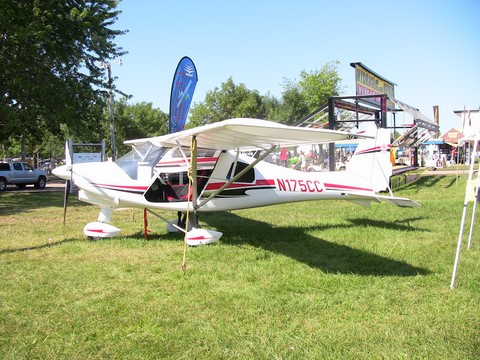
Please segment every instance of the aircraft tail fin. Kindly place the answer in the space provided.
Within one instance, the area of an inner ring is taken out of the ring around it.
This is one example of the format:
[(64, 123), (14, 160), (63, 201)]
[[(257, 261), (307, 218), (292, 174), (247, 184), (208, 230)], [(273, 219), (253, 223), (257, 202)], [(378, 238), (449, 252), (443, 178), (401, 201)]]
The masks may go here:
[(366, 130), (364, 134), (373, 138), (367, 138), (360, 141), (352, 158), (346, 165), (346, 171), (354, 175), (370, 181), (375, 192), (383, 191), (389, 189), (389, 179), (392, 174), (392, 165), (390, 159), (390, 131), (387, 129), (372, 127)]

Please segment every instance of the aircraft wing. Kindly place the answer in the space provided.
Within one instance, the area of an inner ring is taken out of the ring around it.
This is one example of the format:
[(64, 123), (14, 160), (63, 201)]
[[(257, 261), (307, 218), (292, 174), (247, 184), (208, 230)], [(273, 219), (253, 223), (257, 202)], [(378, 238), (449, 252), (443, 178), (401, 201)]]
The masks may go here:
[(313, 144), (334, 142), (349, 139), (355, 135), (345, 132), (332, 130), (295, 127), (264, 120), (245, 118), (238, 118), (223, 121), (174, 133), (152, 138), (127, 141), (124, 144), (132, 144), (149, 141), (156, 145), (163, 146), (174, 146), (178, 144), (188, 147), (190, 146), (192, 136), (196, 136), (198, 147), (225, 150), (232, 149), (249, 150), (255, 148), (261, 148), (270, 147), (275, 145), (282, 147), (295, 146), (305, 144)]

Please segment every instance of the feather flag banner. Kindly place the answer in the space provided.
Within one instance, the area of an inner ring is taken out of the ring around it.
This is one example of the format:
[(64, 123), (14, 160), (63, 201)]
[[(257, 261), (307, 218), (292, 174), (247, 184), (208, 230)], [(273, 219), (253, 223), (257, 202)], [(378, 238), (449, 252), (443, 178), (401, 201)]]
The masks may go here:
[(175, 72), (171, 90), (169, 118), (169, 132), (174, 133), (183, 130), (186, 122), (193, 95), (198, 79), (196, 68), (192, 60), (187, 57), (183, 57), (180, 61)]

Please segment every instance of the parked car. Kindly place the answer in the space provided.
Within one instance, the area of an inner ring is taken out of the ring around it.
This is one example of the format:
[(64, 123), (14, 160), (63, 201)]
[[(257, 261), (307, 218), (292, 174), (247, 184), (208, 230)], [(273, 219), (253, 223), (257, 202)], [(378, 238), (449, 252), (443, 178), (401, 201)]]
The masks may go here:
[(24, 188), (31, 183), (36, 189), (42, 189), (46, 186), (47, 180), (47, 174), (44, 170), (36, 169), (27, 163), (18, 161), (14, 161), (10, 162), (0, 162), (0, 191), (4, 191), (7, 185), (11, 184), (15, 185), (19, 188)]

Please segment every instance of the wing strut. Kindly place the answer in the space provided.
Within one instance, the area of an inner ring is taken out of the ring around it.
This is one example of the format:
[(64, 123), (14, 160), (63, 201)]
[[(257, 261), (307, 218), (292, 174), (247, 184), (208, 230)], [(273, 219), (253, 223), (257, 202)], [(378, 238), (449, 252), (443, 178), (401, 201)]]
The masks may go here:
[(235, 176), (229, 180), (222, 186), (217, 190), (211, 194), (208, 198), (204, 200), (198, 205), (193, 204), (195, 208), (199, 208), (203, 206), (209, 201), (221, 192), (226, 188), (236, 181), (251, 169), (257, 164), (265, 158), (278, 147), (277, 145), (273, 145), (270, 149), (266, 150), (264, 154), (263, 154), (257, 159), (241, 171)]
[(192, 200), (193, 214), (193, 226), (198, 228), (197, 204), (198, 200), (197, 197), (198, 193), (197, 182), (197, 142), (196, 135), (192, 137), (190, 153), (191, 151), (191, 160), (189, 170), (188, 169), (189, 175), (189, 183)]
[(186, 218), (186, 228), (188, 230), (190, 210), (190, 195), (193, 209), (192, 230), (185, 232), (185, 245), (183, 263), (182, 268), (185, 273), (186, 269), (186, 251), (187, 245), (194, 246), (213, 243), (219, 240), (223, 234), (220, 232), (212, 230), (201, 229), (198, 227), (197, 204), (198, 189), (197, 188), (197, 140), (196, 135), (192, 136), (190, 151), (191, 151), (191, 159), (188, 171), (189, 183), (189, 191)]

